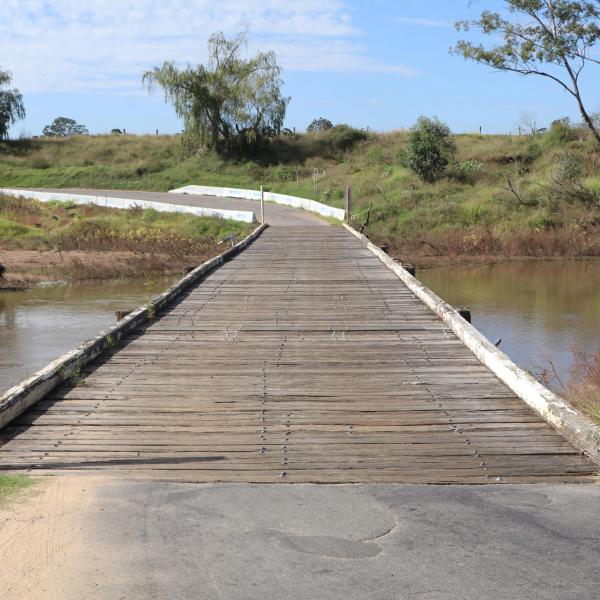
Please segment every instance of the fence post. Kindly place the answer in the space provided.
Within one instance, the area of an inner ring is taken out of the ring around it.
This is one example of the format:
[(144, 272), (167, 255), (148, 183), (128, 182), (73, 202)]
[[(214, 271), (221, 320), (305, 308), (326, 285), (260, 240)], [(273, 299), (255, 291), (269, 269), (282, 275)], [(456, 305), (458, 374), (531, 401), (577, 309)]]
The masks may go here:
[(345, 218), (345, 222), (349, 224), (350, 222), (351, 211), (352, 197), (352, 190), (350, 186), (346, 186), (345, 190), (344, 199)]
[(263, 224), (265, 223), (264, 206), (264, 193), (263, 186), (260, 186), (261, 199), (260, 200), (261, 221), (262, 225)]

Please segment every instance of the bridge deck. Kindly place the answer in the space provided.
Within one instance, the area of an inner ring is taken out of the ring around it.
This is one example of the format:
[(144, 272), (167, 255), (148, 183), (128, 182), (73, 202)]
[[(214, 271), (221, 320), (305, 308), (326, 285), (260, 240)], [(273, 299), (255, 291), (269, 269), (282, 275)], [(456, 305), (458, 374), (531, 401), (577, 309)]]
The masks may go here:
[(203, 482), (438, 482), (476, 483), (590, 480), (597, 467), (581, 455), (478, 362), (441, 321), (360, 243), (341, 228), (269, 228), (250, 248), (218, 270), (158, 320), (85, 369), (85, 385), (59, 389), (0, 433), (0, 469), (42, 469), (48, 472), (108, 471), (136, 476)]

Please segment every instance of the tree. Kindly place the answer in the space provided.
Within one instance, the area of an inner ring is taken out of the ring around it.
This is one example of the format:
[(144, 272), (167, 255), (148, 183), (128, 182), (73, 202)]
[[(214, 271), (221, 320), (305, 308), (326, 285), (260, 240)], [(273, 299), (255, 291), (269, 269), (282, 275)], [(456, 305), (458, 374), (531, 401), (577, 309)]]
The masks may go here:
[(2, 89), (9, 85), (12, 80), (12, 76), (10, 72), (0, 70), (0, 139), (7, 138), (10, 126), (20, 119), (25, 119), (25, 110), (22, 96), (18, 89)]
[(435, 117), (429, 118), (423, 116), (418, 119), (416, 124), (411, 130), (405, 160), (408, 167), (426, 181), (432, 182), (443, 172), (449, 163), (449, 160), (455, 152), (455, 147), (450, 128), (445, 124)]
[(74, 120), (66, 117), (58, 117), (50, 124), (43, 128), (42, 135), (52, 137), (67, 137), (77, 135), (88, 135), (89, 133), (88, 129), (83, 125), (79, 124)]
[(247, 42), (246, 34), (241, 34), (232, 39), (227, 39), (222, 32), (211, 36), (208, 43), (208, 65), (189, 66), (179, 71), (171, 61), (144, 73), (142, 83), (151, 91), (157, 85), (164, 89), (165, 101), (172, 103), (177, 114), (184, 121), (184, 142), (192, 152), (202, 146), (228, 151), (243, 151), (257, 146), (263, 141), (281, 132), (289, 99), (281, 95), (281, 70), (273, 52), (258, 52), (253, 58), (245, 59), (240, 56)]
[(307, 128), (307, 132), (312, 132), (328, 130), (333, 128), (333, 123), (328, 119), (321, 117), (315, 119), (309, 124)]
[(513, 72), (527, 76), (533, 75), (550, 79), (558, 84), (575, 99), (584, 122), (600, 144), (600, 132), (584, 105), (580, 87), (580, 78), (587, 63), (600, 64), (600, 59), (594, 57), (591, 50), (600, 38), (600, 6), (598, 1), (572, 0), (505, 0), (511, 17), (506, 17), (496, 12), (484, 11), (479, 20), (457, 22), (457, 29), (467, 31), (473, 26), (485, 34), (503, 38), (503, 42), (487, 48), (461, 39), (453, 51), (465, 58), (491, 67), (498, 70)]

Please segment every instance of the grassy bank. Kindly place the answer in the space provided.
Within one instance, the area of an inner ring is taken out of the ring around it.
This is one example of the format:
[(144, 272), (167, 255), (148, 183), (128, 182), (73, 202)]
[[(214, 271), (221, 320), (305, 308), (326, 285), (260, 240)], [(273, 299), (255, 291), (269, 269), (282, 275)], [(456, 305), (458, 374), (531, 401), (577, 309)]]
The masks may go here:
[(0, 473), (0, 507), (4, 506), (4, 503), (17, 493), (26, 489), (32, 485), (34, 481), (30, 478), (25, 476), (17, 476), (1, 475)]
[(0, 196), (0, 263), (7, 269), (1, 281), (6, 286), (43, 279), (61, 279), (72, 280), (94, 278), (108, 278), (138, 274), (175, 272), (188, 265), (196, 265), (223, 249), (216, 243), (227, 234), (233, 233), (239, 238), (250, 232), (252, 225), (225, 220), (136, 208), (126, 210), (87, 205), (76, 205), (70, 202), (54, 202), (44, 203), (32, 200)]
[[(456, 136), (457, 155), (444, 176), (432, 183), (423, 182), (403, 165), (408, 133), (367, 134), (341, 130), (277, 139), (258, 159), (242, 161), (225, 160), (211, 153), (189, 157), (182, 155), (179, 136), (105, 136), (6, 142), (0, 143), (0, 179), (4, 185), (28, 187), (85, 187), (139, 189), (163, 191), (189, 183), (257, 188), (261, 184), (273, 190), (316, 199), (341, 208), (345, 184), (353, 186), (357, 226), (369, 221), (365, 231), (375, 242), (386, 243), (394, 254), (408, 256), (600, 256), (600, 150), (584, 131), (569, 127), (543, 135), (518, 137), (465, 135)], [(315, 193), (313, 175), (317, 171), (318, 189)]]

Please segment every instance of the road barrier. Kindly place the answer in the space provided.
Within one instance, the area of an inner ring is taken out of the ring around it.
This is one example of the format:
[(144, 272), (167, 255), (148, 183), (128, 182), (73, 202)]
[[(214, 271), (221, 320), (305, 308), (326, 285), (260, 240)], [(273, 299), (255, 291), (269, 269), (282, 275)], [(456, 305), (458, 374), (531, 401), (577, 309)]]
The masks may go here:
[[(318, 214), (322, 216), (332, 218), (343, 221), (346, 213), (343, 209), (337, 208), (320, 203), (314, 200), (288, 195), (264, 191), (264, 201), (271, 202), (278, 204), (300, 209)], [(261, 199), (261, 190), (244, 189), (194, 185), (190, 185), (171, 190), (169, 193), (202, 195), (207, 196), (225, 197), (252, 200), (259, 202)]]
[(38, 200), (42, 202), (57, 200), (63, 202), (70, 201), (76, 204), (91, 204), (100, 206), (124, 209), (138, 208), (145, 209), (152, 209), (163, 212), (187, 213), (202, 217), (215, 217), (243, 222), (252, 223), (256, 221), (254, 213), (250, 211), (230, 210), (226, 209), (201, 207), (137, 199), (131, 199), (99, 195), (77, 194), (62, 192), (48, 192), (32, 190), (11, 188), (0, 188), (1, 194)]

